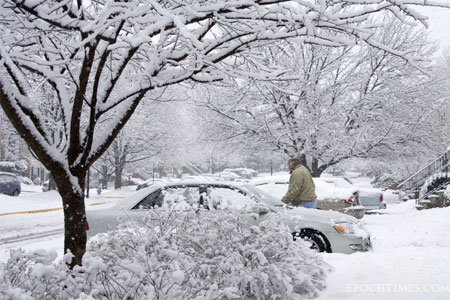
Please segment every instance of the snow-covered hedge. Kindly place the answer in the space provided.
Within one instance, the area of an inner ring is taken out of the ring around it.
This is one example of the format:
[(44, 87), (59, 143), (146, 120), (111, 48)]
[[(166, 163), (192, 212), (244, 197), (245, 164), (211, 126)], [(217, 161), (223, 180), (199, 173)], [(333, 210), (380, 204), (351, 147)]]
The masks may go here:
[(325, 276), (330, 267), (302, 241), (294, 242), (288, 228), (274, 219), (267, 220), (256, 226), (248, 227), (238, 213), (216, 212), (185, 213), (155, 210), (143, 222), (123, 224), (117, 231), (99, 235), (90, 240), (82, 266), (72, 271), (68, 270), (63, 262), (54, 263), (55, 254), (43, 252), (39, 253), (26, 253), (22, 251), (12, 251), (10, 261), (0, 267), (0, 298), (15, 299), (299, 299), (315, 297), (325, 286)]
[(27, 162), (24, 160), (21, 160), (17, 161), (0, 161), (0, 171), (13, 173), (19, 175), (23, 175), (27, 169), (28, 167)]

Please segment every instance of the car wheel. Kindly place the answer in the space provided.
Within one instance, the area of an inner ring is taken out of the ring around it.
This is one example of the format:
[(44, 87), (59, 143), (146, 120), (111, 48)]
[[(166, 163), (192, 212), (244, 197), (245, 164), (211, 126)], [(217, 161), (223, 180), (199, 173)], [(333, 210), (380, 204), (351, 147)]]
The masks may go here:
[(13, 196), (18, 196), (20, 194), (19, 190), (16, 189), (13, 193)]
[(326, 239), (321, 233), (311, 230), (302, 230), (299, 232), (294, 232), (293, 235), (294, 241), (298, 238), (300, 238), (310, 243), (311, 245), (311, 249), (316, 251), (319, 252), (331, 252), (328, 245), (328, 241)]

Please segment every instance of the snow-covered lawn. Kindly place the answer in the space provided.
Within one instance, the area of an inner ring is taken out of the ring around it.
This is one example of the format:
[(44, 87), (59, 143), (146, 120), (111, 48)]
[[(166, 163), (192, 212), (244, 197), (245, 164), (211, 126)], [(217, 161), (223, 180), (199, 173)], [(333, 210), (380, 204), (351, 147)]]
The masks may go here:
[[(397, 195), (385, 191), (385, 198), (389, 207), (380, 214), (366, 215), (362, 220), (372, 235), (373, 251), (349, 255), (337, 254), (320, 254), (335, 269), (328, 276), (326, 289), (321, 292), (320, 299), (450, 299), (450, 208), (439, 208), (417, 212), (412, 201), (404, 203), (396, 203)], [(63, 221), (62, 210), (45, 213), (0, 216), (0, 240), (17, 235), (38, 232), (62, 227)], [(0, 214), (7, 212), (60, 207), (61, 203), (58, 194), (54, 192), (23, 195), (16, 197), (0, 196), (1, 205)], [(56, 250), (62, 257), (63, 239), (62, 235), (52, 236), (10, 244), (0, 244), (0, 264), (8, 259), (9, 249), (21, 247), (27, 250), (37, 249)], [(125, 189), (121, 191), (105, 191), (99, 196), (92, 191), (92, 198), (86, 201), (87, 209), (98, 209), (112, 205), (134, 191)], [(102, 202), (106, 204), (90, 206)]]

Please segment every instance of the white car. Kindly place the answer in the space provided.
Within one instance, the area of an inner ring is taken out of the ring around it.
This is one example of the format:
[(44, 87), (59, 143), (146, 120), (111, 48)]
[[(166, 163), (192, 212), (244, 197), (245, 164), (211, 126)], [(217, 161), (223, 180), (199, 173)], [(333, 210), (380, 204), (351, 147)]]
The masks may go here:
[(250, 179), (256, 176), (257, 176), (258, 172), (252, 169), (246, 168), (234, 168), (230, 169), (224, 169), (223, 172), (231, 172), (236, 174), (246, 179)]
[(365, 209), (367, 211), (381, 209), (386, 209), (387, 205), (383, 200), (383, 193), (379, 190), (374, 188), (364, 187), (358, 187), (349, 179), (345, 177), (320, 177), (320, 179), (337, 187), (342, 188), (357, 188), (359, 192), (359, 199), (361, 204)]
[(218, 178), (225, 181), (234, 181), (242, 178), (240, 176), (233, 172), (225, 171), (223, 171), (218, 173)]
[(311, 248), (324, 252), (352, 253), (358, 251), (366, 251), (371, 248), (370, 235), (355, 218), (341, 213), (303, 208), (289, 208), (283, 205), (279, 200), (251, 185), (235, 185), (222, 183), (198, 182), (187, 182), (169, 183), (144, 189), (137, 192), (112, 208), (100, 210), (87, 211), (88, 231), (88, 237), (115, 229), (121, 221), (132, 219), (139, 220), (151, 209), (164, 209), (168, 203), (175, 203), (178, 208), (185, 209), (225, 209), (229, 208), (238, 209), (245, 219), (253, 223), (262, 221), (270, 215), (275, 214), (292, 230), (294, 239), (298, 237), (311, 241)]

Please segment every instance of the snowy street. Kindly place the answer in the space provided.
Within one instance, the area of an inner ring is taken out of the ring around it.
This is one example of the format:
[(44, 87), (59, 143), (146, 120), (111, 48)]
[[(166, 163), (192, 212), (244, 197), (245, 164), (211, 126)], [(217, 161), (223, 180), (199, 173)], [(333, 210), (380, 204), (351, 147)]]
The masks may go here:
[[(38, 249), (57, 250), (58, 254), (62, 255), (63, 250), (63, 215), (61, 198), (57, 192), (53, 191), (43, 193), (25, 191), (18, 197), (11, 197), (4, 195), (0, 195), (0, 200), (2, 204), (0, 211), (0, 261), (4, 262), (9, 257), (9, 253), (8, 249), (21, 247), (27, 250)], [(115, 204), (118, 201), (135, 192), (135, 186), (131, 189), (125, 188), (119, 191), (105, 191), (100, 195), (96, 195), (95, 190), (91, 190), (91, 197), (85, 201), (87, 210), (102, 209)]]
[[(420, 211), (415, 209), (413, 200), (406, 203), (397, 203), (397, 196), (385, 191), (385, 198), (388, 203), (388, 208), (380, 214), (367, 215), (361, 220), (372, 235), (373, 251), (349, 255), (339, 254), (320, 254), (334, 269), (328, 276), (326, 289), (320, 294), (318, 299), (448, 299), (450, 295), (450, 251), (450, 217), (450, 208), (442, 208)], [(61, 258), (63, 249), (63, 233), (50, 234), (63, 228), (63, 215), (61, 210), (40, 213), (0, 215), (0, 261), (5, 262), (9, 256), (9, 249), (22, 247), (27, 250), (43, 249), (56, 250)], [(16, 211), (53, 209), (61, 206), (60, 198), (54, 191), (45, 193), (25, 193), (19, 197), (0, 196), (3, 203), (0, 214), (10, 213)], [(128, 190), (114, 191), (106, 191), (99, 196), (94, 193), (86, 202), (88, 210), (104, 208), (112, 205), (134, 192), (132, 188)], [(49, 236), (28, 239), (34, 234), (50, 232)], [(21, 241), (9, 242), (18, 237), (25, 237)]]

